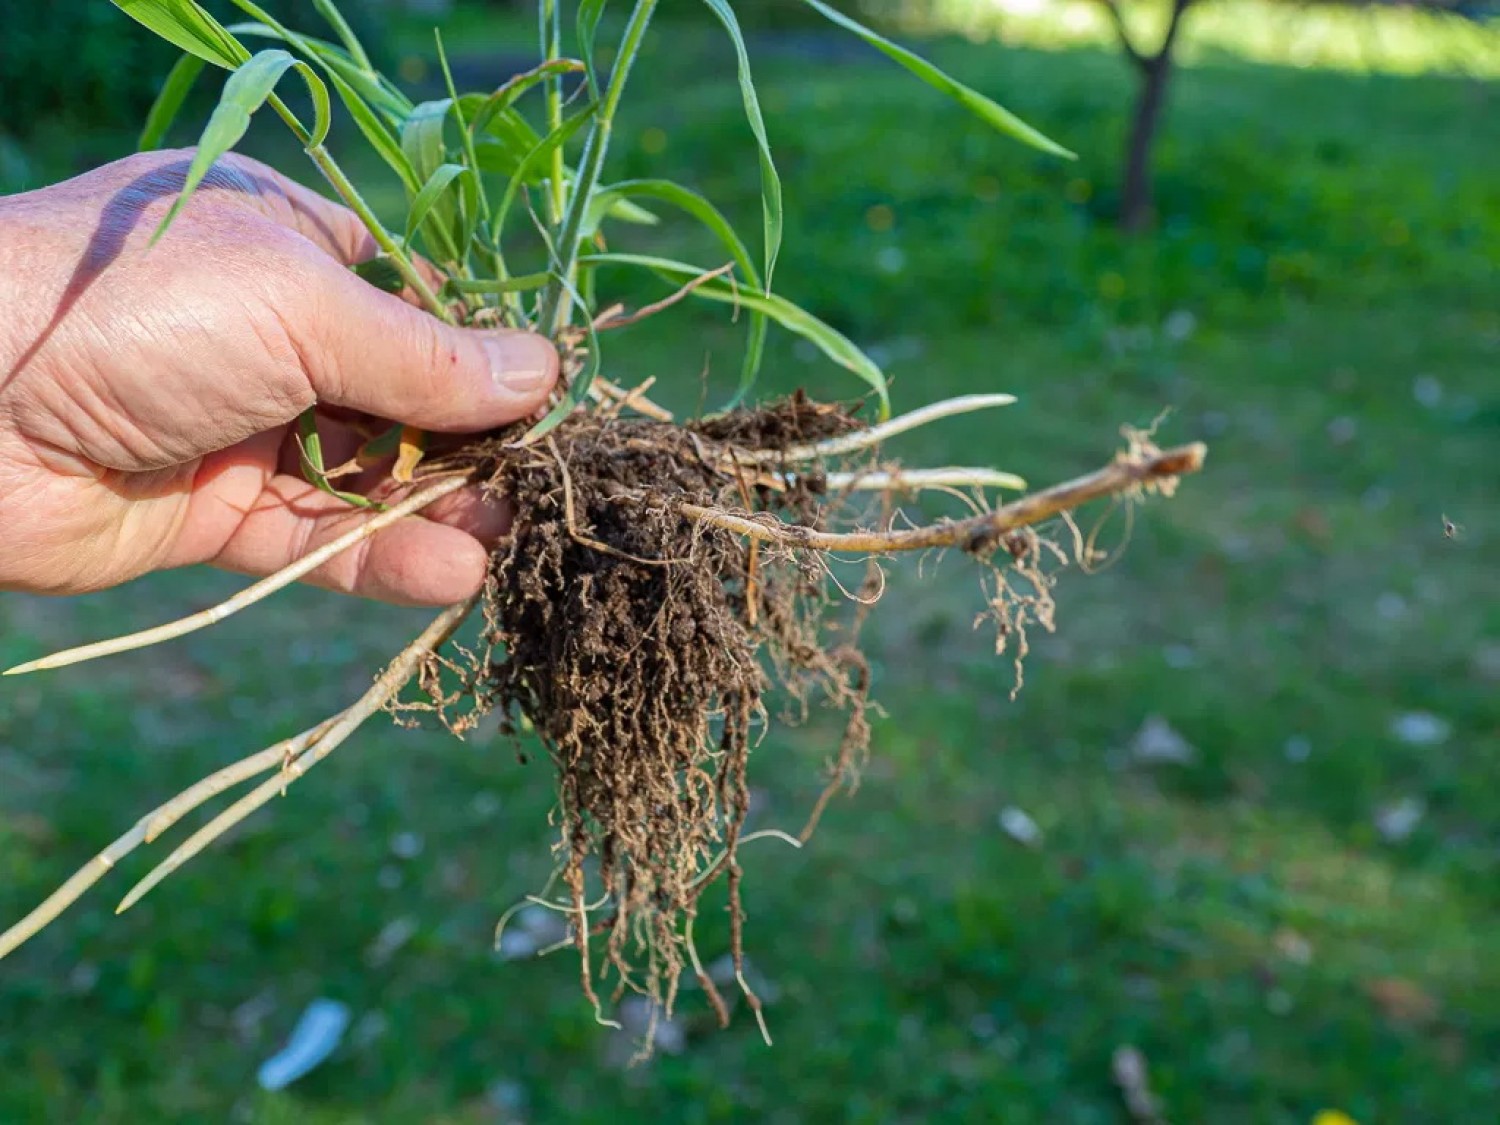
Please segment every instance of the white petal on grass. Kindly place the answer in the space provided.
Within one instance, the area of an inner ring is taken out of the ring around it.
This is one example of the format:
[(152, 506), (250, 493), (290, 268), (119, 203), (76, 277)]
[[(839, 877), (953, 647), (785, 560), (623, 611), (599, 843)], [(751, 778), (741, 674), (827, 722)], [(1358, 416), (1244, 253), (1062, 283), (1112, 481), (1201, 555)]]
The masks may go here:
[(1147, 718), (1132, 741), (1131, 752), (1136, 761), (1146, 764), (1170, 764), (1189, 765), (1196, 761), (1197, 750), (1162, 717), (1153, 715)]
[(1452, 731), (1451, 723), (1441, 717), (1428, 712), (1417, 711), (1400, 714), (1391, 721), (1390, 732), (1397, 739), (1409, 745), (1420, 746), (1436, 746), (1447, 741)]

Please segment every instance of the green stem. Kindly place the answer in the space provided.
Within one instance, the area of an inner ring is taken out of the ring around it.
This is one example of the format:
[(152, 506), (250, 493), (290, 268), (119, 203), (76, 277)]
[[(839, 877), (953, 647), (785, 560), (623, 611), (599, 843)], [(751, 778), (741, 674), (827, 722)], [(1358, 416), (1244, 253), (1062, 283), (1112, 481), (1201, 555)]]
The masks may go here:
[(339, 197), (356, 215), (370, 232), (379, 247), (392, 261), (393, 265), (429, 311), (447, 323), (454, 323), (452, 316), (412, 263), (410, 258), (385, 229), (377, 217), (341, 168), (322, 144), (311, 145), (312, 135), (278, 96), (272, 94), (267, 101), (304, 146), (305, 151)]
[[(541, 48), (544, 62), (552, 62), (561, 57), (561, 21), (559, 0), (542, 0), (539, 9)], [(560, 147), (553, 151), (551, 174), (549, 181), (549, 196), (551, 224), (555, 230), (561, 224), (566, 206), (564, 175), (564, 153)], [(548, 128), (550, 133), (561, 126), (563, 117), (561, 75), (547, 80), (544, 85)]]
[(380, 249), (391, 258), (392, 263), (429, 312), (450, 324), (454, 323), (453, 317), (413, 264), (410, 258), (385, 229), (353, 184), (323, 146), (319, 145), (308, 149), (307, 154), (346, 205), (355, 213), (370, 232)]
[(556, 277), (544, 293), (538, 324), (555, 336), (567, 325), (584, 220), (603, 167), (614, 119), (629, 72), (637, 55), (658, 0), (638, 0), (626, 26), (603, 100), (592, 123), (557, 247)]

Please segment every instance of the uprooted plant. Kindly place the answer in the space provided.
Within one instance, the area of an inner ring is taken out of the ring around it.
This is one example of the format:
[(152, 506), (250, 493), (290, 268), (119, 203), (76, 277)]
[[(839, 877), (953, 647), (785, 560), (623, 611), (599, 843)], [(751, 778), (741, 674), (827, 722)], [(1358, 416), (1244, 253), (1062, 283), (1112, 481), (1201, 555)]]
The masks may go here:
[[(1009, 394), (970, 394), (889, 418), (885, 376), (852, 342), (770, 289), (782, 229), (781, 191), (734, 12), (725, 0), (704, 0), (730, 34), (761, 173), (764, 251), (758, 264), (721, 213), (692, 190), (658, 179), (606, 184), (602, 176), (616, 111), (657, 0), (635, 0), (606, 73), (594, 55), (605, 0), (580, 0), (576, 14), (577, 59), (565, 57), (558, 0), (540, 0), (541, 63), (486, 93), (459, 94), (443, 59), (449, 96), (415, 105), (374, 68), (330, 0), (312, 0), (339, 43), (295, 33), (247, 0), (233, 1), (252, 21), (225, 28), (192, 0), (114, 0), (121, 9), (184, 50), (149, 119), (142, 146), (156, 146), (206, 63), (231, 72), (166, 226), (264, 104), (287, 122), (335, 193), (367, 224), (382, 253), (356, 271), (453, 324), (525, 326), (551, 335), (564, 357), (564, 378), (545, 416), (444, 449), (396, 421), (343, 466), (324, 465), (314, 408), (300, 422), (303, 471), (328, 492), (355, 471), (384, 477), (374, 492), (335, 492), (371, 513), (360, 527), (217, 607), (167, 626), (61, 653), (11, 670), (32, 672), (160, 643), (243, 610), (390, 525), (465, 487), (505, 497), (516, 513), (512, 532), (495, 550), (485, 590), (440, 614), (347, 709), (205, 778), (144, 817), (0, 939), (2, 957), (56, 917), (119, 860), (222, 792), (263, 775), (263, 780), (192, 834), (123, 899), (122, 911), (240, 820), (288, 788), (376, 713), (432, 714), (457, 735), (495, 711), (505, 732), (535, 731), (558, 771), (556, 875), (538, 901), (566, 914), (584, 991), (603, 1020), (598, 980), (646, 994), (656, 1014), (670, 1014), (682, 974), (691, 967), (723, 1021), (728, 1007), (700, 963), (691, 928), (705, 888), (726, 882), (733, 964), (742, 960), (741, 860), (748, 800), (747, 763), (775, 690), (797, 702), (826, 701), (846, 713), (845, 732), (801, 838), (805, 840), (832, 794), (852, 785), (868, 745), (868, 674), (857, 627), (883, 587), (879, 559), (892, 552), (955, 549), (978, 563), (1000, 650), (1024, 655), (1027, 625), (1052, 626), (1050, 558), (1064, 553), (1033, 528), (1092, 499), (1169, 492), (1204, 460), (1201, 444), (1163, 451), (1139, 431), (1104, 469), (994, 508), (986, 490), (1026, 488), (1014, 475), (984, 468), (905, 469), (878, 454), (884, 440), (942, 417), (1009, 404)], [(626, 388), (603, 375), (600, 336), (687, 298), (721, 301), (747, 313), (749, 338), (737, 393), (719, 412), (680, 422), (648, 396), (650, 382)], [(758, 406), (748, 404), (771, 323), (800, 335), (865, 382), (880, 418), (864, 423), (855, 407), (794, 397)], [(405, 185), (408, 209), (401, 234), (386, 229), (324, 146), (332, 114), (331, 87), (366, 140)], [(714, 233), (730, 261), (717, 269), (607, 249), (605, 225), (658, 221), (643, 205), (679, 209)], [(999, 130), (1059, 156), (1067, 152), (980, 94), (816, 0), (806, 2)], [(601, 271), (642, 269), (673, 286), (660, 301), (631, 313), (597, 299)], [(959, 493), (974, 509), (969, 518), (894, 528), (895, 498), (928, 489)], [(310, 90), (314, 121), (307, 125), (273, 91), (291, 69)], [(541, 239), (541, 268), (517, 273), (514, 228), (528, 218)], [(839, 553), (870, 559), (861, 590), (838, 588), (826, 561)], [(858, 604), (851, 624), (829, 613), (842, 592)], [(450, 639), (473, 616), (478, 642)], [(758, 1017), (760, 1005), (740, 971), (739, 988)], [(280, 44), (252, 55), (248, 38)]]

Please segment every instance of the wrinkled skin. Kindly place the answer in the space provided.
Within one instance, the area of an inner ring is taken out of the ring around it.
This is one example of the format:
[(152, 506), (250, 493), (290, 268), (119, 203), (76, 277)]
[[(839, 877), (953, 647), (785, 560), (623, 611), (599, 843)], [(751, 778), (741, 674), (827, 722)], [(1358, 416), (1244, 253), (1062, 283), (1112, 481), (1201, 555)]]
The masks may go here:
[[(164, 237), (148, 249), (151, 234), (175, 197), (192, 154), (179, 151), (134, 156), (54, 186), (0, 201), (0, 589), (70, 594), (110, 586), (154, 570), (203, 563), (257, 576), (271, 573), (366, 517), (302, 479), (289, 423), (310, 404), (319, 404), (328, 465), (346, 459), (362, 440), (351, 425), (392, 419), (448, 435), (482, 431), (536, 413), (557, 377), (557, 358), (549, 342), (528, 334), (450, 328), (403, 299), (374, 290), (345, 267), (376, 254), (374, 242), (352, 213), (244, 158), (222, 160)], [(489, 541), (504, 531), (505, 513), (461, 492), (437, 511), (404, 520), (309, 576), (320, 585), (400, 603), (434, 605), (459, 601), (482, 585)]]

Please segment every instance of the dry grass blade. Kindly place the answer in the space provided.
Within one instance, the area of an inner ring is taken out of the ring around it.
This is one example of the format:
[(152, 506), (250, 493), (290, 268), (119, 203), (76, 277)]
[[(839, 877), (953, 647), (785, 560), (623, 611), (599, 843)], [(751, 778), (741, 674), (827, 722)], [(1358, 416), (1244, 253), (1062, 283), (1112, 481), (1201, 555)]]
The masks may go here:
[(188, 838), (126, 895), (115, 911), (121, 914), (168, 876), (203, 850), (207, 845), (268, 802), (331, 753), (376, 712), (386, 706), (414, 676), (422, 662), (438, 648), (457, 630), (478, 601), (475, 597), (444, 610), (377, 678), (373, 686), (354, 704), (324, 725), (303, 751), (286, 762), (279, 774), (252, 790)]
[(132, 634), (66, 650), (11, 668), (0, 674), (9, 676), (54, 669), (108, 656), (141, 649), (176, 639), (220, 622), (294, 583), (322, 565), (403, 518), (416, 513), (465, 486), (467, 477), (453, 476), (418, 492), (278, 572), (254, 584), (219, 605), (170, 623)]
[(864, 429), (818, 442), (793, 446), (785, 450), (759, 450), (745, 454), (745, 459), (757, 462), (772, 462), (805, 461), (845, 455), (873, 447), (894, 436), (947, 417), (1014, 404), (1017, 400), (1014, 395), (1003, 393), (982, 393), (955, 397), (937, 402)]
[(100, 852), (30, 913), (0, 935), (0, 960), (5, 957), (55, 919), (119, 862), (143, 843), (148, 843), (186, 814), (230, 787), (275, 767), (292, 755), (298, 754), (325, 728), (321, 725), (290, 739), (277, 743), (211, 774), (140, 819), (132, 828)]
[(952, 489), (959, 488), (1000, 488), (1023, 492), (1028, 486), (1023, 478), (1003, 471), (974, 467), (949, 467), (932, 469), (878, 469), (861, 472), (832, 472), (825, 475), (825, 484), (829, 489), (840, 490), (890, 492)]

